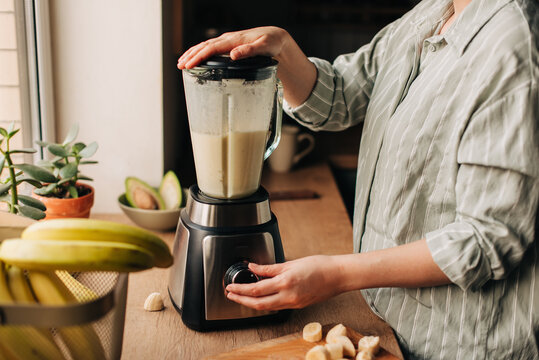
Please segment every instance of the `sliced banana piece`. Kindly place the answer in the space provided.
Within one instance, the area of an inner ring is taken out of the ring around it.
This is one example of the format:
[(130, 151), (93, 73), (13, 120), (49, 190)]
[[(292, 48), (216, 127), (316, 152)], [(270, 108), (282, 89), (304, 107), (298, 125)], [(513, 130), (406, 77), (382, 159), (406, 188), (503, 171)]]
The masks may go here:
[(329, 342), (329, 340), (328, 339), (335, 336), (347, 336), (347, 332), (346, 327), (342, 324), (338, 324), (329, 330), (326, 336), (326, 341)]
[(329, 343), (339, 343), (343, 345), (343, 353), (345, 357), (353, 357), (356, 355), (356, 351), (354, 346), (350, 339), (348, 337), (344, 336), (332, 336), (328, 340), (326, 336), (326, 341)]
[(374, 356), (372, 353), (365, 351), (359, 351), (355, 359), (356, 360), (374, 360)]
[(307, 353), (305, 359), (308, 360), (331, 360), (330, 354), (324, 345), (317, 345), (310, 349)]
[(310, 342), (316, 342), (321, 340), (322, 338), (322, 327), (320, 323), (316, 322), (312, 322), (305, 325), (303, 329), (303, 339)]
[(164, 307), (163, 298), (162, 300), (161, 294), (157, 292), (154, 292), (149, 295), (145, 301), (144, 305), (144, 309), (148, 311), (161, 311)]
[(332, 360), (335, 360), (343, 358), (343, 345), (340, 343), (329, 343), (325, 345), (325, 346), (329, 353)]
[(379, 336), (366, 336), (362, 338), (361, 338), (358, 343), (358, 351), (370, 352), (371, 354), (375, 355), (378, 353), (380, 345), (380, 340)]

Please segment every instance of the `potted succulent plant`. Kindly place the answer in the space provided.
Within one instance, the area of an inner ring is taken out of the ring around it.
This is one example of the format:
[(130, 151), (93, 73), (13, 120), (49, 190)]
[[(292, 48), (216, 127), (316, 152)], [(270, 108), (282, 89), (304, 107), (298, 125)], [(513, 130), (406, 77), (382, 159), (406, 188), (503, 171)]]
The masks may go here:
[(95, 141), (87, 144), (75, 141), (78, 135), (79, 129), (78, 125), (74, 124), (62, 143), (35, 142), (54, 156), (49, 160), (40, 160), (36, 166), (25, 166), (24, 171), (34, 178), (45, 183), (43, 187), (34, 190), (33, 196), (46, 205), (46, 218), (71, 217), (88, 217), (94, 200), (94, 189), (90, 185), (80, 182), (80, 180), (93, 181), (90, 177), (80, 174), (79, 165), (96, 164), (97, 161), (87, 160), (97, 152), (98, 145)]
[(34, 148), (18, 149), (12, 149), (9, 144), (14, 135), (18, 133), (20, 129), (14, 129), (14, 123), (11, 123), (8, 129), (0, 127), (0, 171), (6, 170), (7, 174), (6, 178), (0, 182), (0, 202), (7, 204), (8, 211), (13, 214), (19, 214), (37, 220), (44, 218), (46, 208), (42, 201), (20, 193), (19, 189), (19, 185), (23, 183), (28, 183), (38, 188), (43, 187), (39, 179), (41, 174), (39, 171), (33, 173), (37, 178), (25, 172), (25, 168), (34, 166), (27, 164), (13, 164), (12, 154), (29, 154), (37, 152)]

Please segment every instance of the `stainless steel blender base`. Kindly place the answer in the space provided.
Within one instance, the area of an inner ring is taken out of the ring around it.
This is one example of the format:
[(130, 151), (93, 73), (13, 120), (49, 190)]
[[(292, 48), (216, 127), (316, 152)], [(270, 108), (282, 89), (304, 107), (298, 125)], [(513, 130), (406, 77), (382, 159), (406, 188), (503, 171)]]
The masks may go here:
[[(230, 271), (238, 266), (243, 267), (243, 271), (256, 277), (245, 268), (245, 262), (255, 262), (261, 264), (270, 264), (284, 262), (284, 257), (276, 218), (270, 211), (266, 191), (261, 189), (259, 193), (251, 198), (238, 201), (226, 201), (209, 200), (197, 194), (197, 188), (192, 187), (188, 204), (181, 214), (177, 230), (173, 251), (175, 261), (170, 273), (169, 286), (169, 294), (174, 305), (182, 315), (183, 322), (190, 328), (203, 331), (211, 329), (235, 327), (260, 321), (282, 320), (284, 312), (259, 311), (238, 304), (227, 299), (225, 289), (225, 281), (231, 281)], [(230, 221), (231, 214), (242, 214), (250, 207), (255, 214), (248, 217), (236, 217), (235, 226), (229, 226), (215, 219), (223, 219), (220, 213), (231, 212), (227, 217)], [(201, 207), (205, 207), (202, 213), (216, 215), (212, 218), (193, 216), (201, 213)], [(265, 219), (258, 223), (252, 219)], [(194, 219), (205, 224), (195, 223)], [(243, 276), (237, 276), (239, 282)], [(243, 277), (244, 280), (254, 279)], [(201, 218), (209, 221), (201, 221)]]

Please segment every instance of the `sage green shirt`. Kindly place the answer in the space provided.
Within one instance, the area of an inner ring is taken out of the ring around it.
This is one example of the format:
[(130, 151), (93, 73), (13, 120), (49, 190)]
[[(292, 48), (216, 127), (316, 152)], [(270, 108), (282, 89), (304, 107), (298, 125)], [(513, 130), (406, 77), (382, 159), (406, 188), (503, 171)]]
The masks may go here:
[(318, 71), (318, 80), (310, 96), (305, 103), (293, 109), (284, 104), (287, 112), (310, 129), (338, 131), (363, 122), (363, 130), (359, 154), (354, 220), (354, 250), (363, 252), (392, 247), (425, 238), (435, 262), (452, 281), (453, 285), (419, 289), (385, 288), (364, 290), (363, 294), (373, 310), (393, 327), (404, 351), (411, 358), (440, 359), (538, 359), (539, 303), (536, 228), (539, 188), (538, 6), (536, 0), (473, 0), (443, 35), (438, 35), (442, 23), (454, 12), (450, 0), (425, 0), (400, 19), (384, 28), (371, 42), (354, 53), (338, 57), (333, 63), (311, 58)]

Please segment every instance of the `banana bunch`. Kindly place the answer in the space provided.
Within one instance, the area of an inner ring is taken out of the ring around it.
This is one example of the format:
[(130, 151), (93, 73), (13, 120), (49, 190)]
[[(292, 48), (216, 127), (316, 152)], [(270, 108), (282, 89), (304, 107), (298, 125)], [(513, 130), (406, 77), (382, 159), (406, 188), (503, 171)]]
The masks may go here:
[[(173, 259), (167, 244), (159, 237), (148, 231), (131, 226), (106, 221), (89, 219), (56, 219), (34, 223), (27, 227), (19, 238), (0, 241), (0, 304), (41, 304), (51, 306), (60, 306), (97, 299), (98, 295), (73, 277), (69, 272), (94, 271), (110, 271), (123, 272), (138, 271), (154, 267), (168, 267), (173, 263)], [(53, 359), (106, 359), (106, 353), (99, 336), (92, 324), (79, 326), (63, 327), (55, 330), (54, 336), (50, 329), (39, 329), (28, 326), (0, 326), (0, 360)]]
[(144, 270), (155, 266), (164, 268), (172, 265), (173, 259), (167, 244), (158, 236), (148, 231), (132, 226), (102, 220), (69, 218), (71, 219), (56, 219), (34, 223), (26, 228), (18, 239), (6, 239), (0, 245), (0, 261), (28, 270), (47, 271), (61, 270), (72, 271), (108, 271), (127, 272)]
[[(56, 330), (56, 336), (54, 336), (50, 329), (38, 329), (27, 326), (0, 326), (0, 359), (32, 360), (67, 359), (64, 355), (59, 344), (69, 353), (71, 359), (95, 360), (100, 359), (106, 359), (106, 354), (99, 337), (92, 325), (84, 325), (60, 328)], [(0, 262), (0, 304), (38, 304), (58, 306), (70, 304), (96, 298), (97, 294), (79, 282), (66, 271), (49, 272), (31, 271), (26, 273), (18, 267), (12, 266), (6, 267)]]

